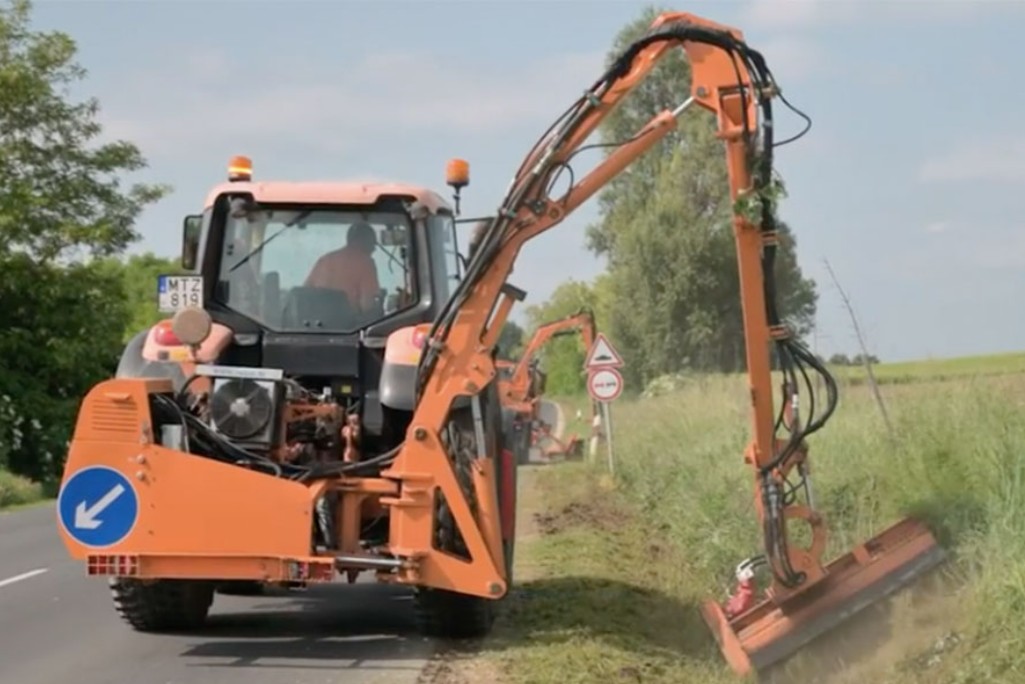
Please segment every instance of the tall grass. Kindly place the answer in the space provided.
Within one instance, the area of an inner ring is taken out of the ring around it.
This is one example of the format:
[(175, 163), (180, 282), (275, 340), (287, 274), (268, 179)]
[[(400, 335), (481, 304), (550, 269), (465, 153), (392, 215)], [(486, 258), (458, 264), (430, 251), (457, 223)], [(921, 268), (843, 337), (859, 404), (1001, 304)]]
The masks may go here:
[[(925, 381), (884, 387), (884, 394), (897, 434), (892, 443), (867, 388), (854, 385), (843, 390), (837, 411), (825, 428), (809, 439), (815, 500), (830, 527), (829, 558), (911, 513), (924, 518), (950, 553), (949, 571), (964, 589), (958, 598), (956, 612), (944, 617), (961, 636), (958, 657), (934, 662), (925, 677), (931, 681), (1025, 681), (1025, 656), (1022, 652), (1020, 626), (1025, 620), (1025, 375), (987, 377), (967, 375), (956, 382)], [(754, 513), (752, 471), (741, 459), (751, 431), (746, 388), (739, 378), (700, 378), (675, 393), (615, 406), (617, 468), (623, 493), (647, 515), (652, 532), (671, 540), (687, 557), (674, 582), (696, 601), (726, 589), (736, 562), (760, 551), (760, 536)], [(912, 669), (900, 681), (912, 680), (921, 673)]]

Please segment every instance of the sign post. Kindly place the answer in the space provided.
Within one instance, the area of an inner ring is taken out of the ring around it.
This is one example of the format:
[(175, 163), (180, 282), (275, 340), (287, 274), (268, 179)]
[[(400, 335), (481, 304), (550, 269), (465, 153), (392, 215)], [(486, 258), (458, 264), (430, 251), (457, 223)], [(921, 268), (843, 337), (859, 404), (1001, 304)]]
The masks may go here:
[(622, 357), (603, 334), (599, 333), (585, 359), (585, 368), (588, 374), (587, 388), (592, 401), (598, 403), (600, 408), (602, 425), (607, 444), (608, 466), (610, 474), (614, 475), (613, 445), (610, 404), (621, 395), (623, 387), (623, 379), (618, 369), (625, 365)]

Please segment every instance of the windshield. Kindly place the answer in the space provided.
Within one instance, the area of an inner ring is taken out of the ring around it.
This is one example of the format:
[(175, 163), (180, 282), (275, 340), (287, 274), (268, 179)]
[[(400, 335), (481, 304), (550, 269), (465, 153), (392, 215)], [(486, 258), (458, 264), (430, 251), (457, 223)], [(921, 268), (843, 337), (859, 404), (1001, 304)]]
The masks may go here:
[(416, 283), (411, 273), (411, 225), (405, 213), (320, 209), (248, 207), (236, 200), (226, 221), (216, 299), (230, 308), (276, 331), (351, 332), (407, 307), (417, 302)]

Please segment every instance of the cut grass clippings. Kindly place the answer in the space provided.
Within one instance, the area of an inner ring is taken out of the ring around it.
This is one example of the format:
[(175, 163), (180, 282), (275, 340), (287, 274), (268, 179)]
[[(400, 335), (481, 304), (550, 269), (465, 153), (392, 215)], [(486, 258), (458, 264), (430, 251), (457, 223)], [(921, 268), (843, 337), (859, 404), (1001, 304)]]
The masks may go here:
[(558, 465), (521, 468), (521, 497), (515, 585), (505, 603), (492, 635), (474, 657), (454, 667), (446, 681), (473, 681), (495, 681), (513, 683), (546, 683), (727, 681), (724, 667), (691, 599), (677, 590), (681, 560), (671, 548), (659, 545), (658, 535), (609, 484), (607, 479), (584, 463), (562, 463)]

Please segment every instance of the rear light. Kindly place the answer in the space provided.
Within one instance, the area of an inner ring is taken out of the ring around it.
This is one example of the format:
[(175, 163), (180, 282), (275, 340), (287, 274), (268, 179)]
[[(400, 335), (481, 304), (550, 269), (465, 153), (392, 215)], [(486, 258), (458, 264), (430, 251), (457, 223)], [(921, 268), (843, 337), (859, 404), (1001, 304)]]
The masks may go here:
[(172, 330), (170, 321), (162, 321), (155, 326), (154, 331), (154, 341), (158, 344), (164, 346), (181, 346), (182, 343)]
[(412, 337), (412, 342), (414, 346), (422, 350), (425, 346), (427, 338), (427, 333), (423, 330), (418, 328), (413, 330)]

